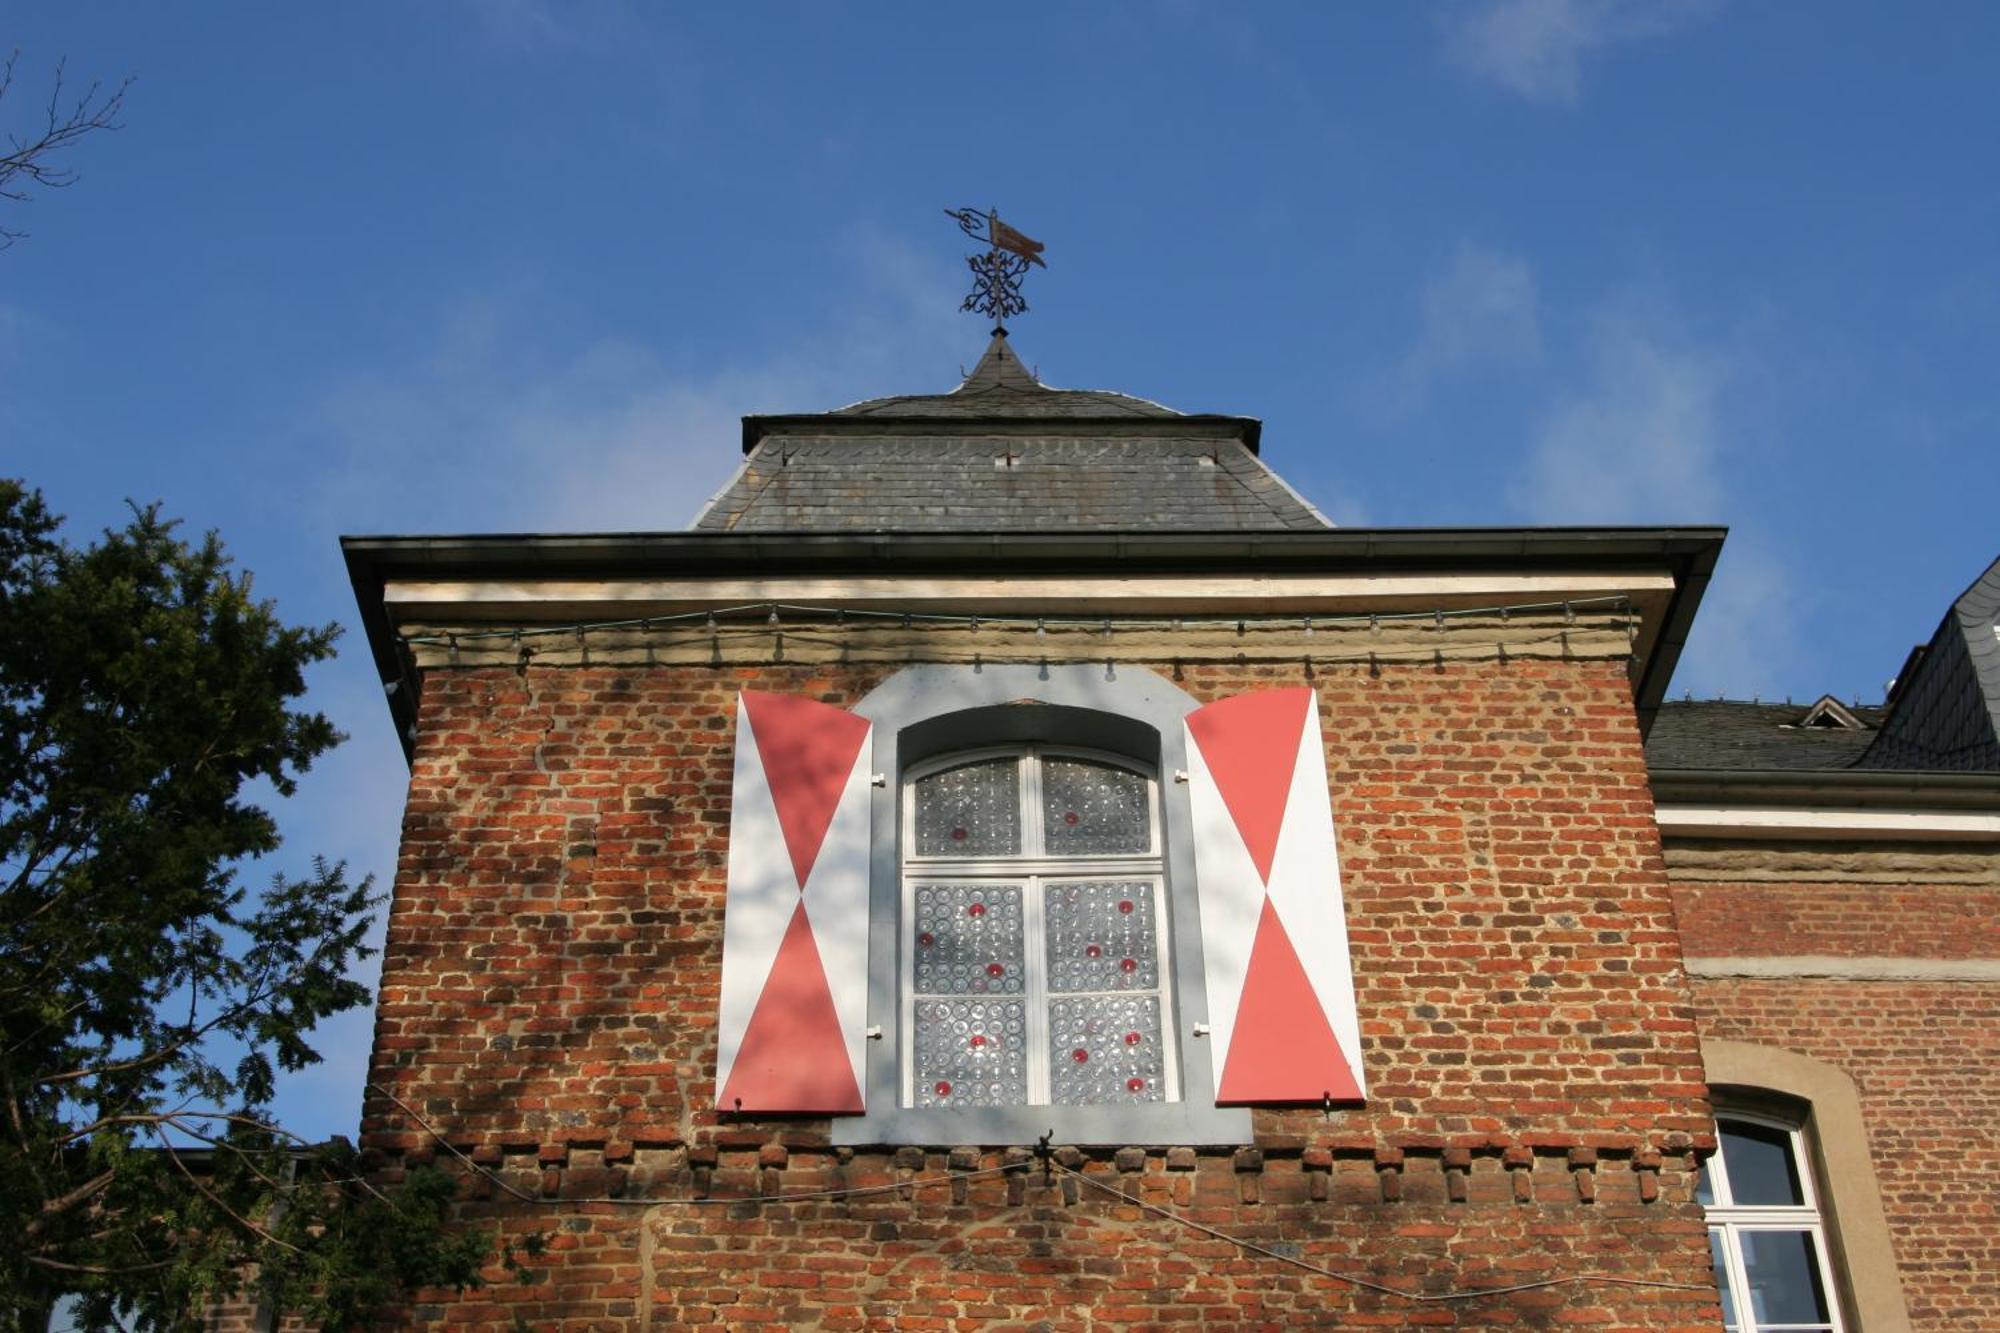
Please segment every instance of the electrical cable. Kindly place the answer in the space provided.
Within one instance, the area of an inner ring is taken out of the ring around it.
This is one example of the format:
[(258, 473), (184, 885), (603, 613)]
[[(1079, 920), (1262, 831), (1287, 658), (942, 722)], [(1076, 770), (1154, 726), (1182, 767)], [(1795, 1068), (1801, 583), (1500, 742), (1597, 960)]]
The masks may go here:
[[(1324, 1267), (1197, 1221), (1173, 1210), (1136, 1197), (1065, 1165), (1050, 1162), (1044, 1153), (1040, 1165), (1141, 1210), (1236, 1247), (1351, 1286), (1417, 1303), (1460, 1301), (1575, 1284), (1599, 1284), (1700, 1292), (1712, 1290), (1709, 1286), (1585, 1273), (1495, 1287), (1436, 1293), (1417, 1293)], [(369, 1082), (368, 1089), (378, 1092), (415, 1120), (424, 1131), (474, 1173), (520, 1201), (538, 1206), (615, 1205), (642, 1207), (786, 1203), (868, 1196), (1004, 1175), (1037, 1166), (1031, 1160), (978, 1170), (918, 1178), (889, 1184), (766, 1195), (697, 1198), (545, 1197), (518, 1188), (456, 1147), (423, 1116), (383, 1086)]]
[(1130, 1205), (1239, 1248), (1353, 1286), (1415, 1302), (1431, 1303), (1474, 1299), (1573, 1284), (1605, 1284), (1687, 1291), (1713, 1291), (1711, 1286), (1585, 1273), (1537, 1280), (1498, 1287), (1436, 1293), (1415, 1293), (1317, 1265), (1242, 1237), (1236, 1237), (1164, 1207), (1144, 1201), (1057, 1162), (1053, 1169)]
[(1015, 1163), (981, 1170), (918, 1178), (882, 1185), (847, 1187), (769, 1195), (686, 1198), (630, 1198), (615, 1196), (564, 1196), (549, 1198), (521, 1189), (472, 1158), (453, 1144), (428, 1120), (386, 1088), (371, 1082), (365, 1087), (384, 1096), (413, 1119), (432, 1138), (475, 1174), (522, 1202), (544, 1206), (566, 1206), (590, 1204), (642, 1207), (671, 1206), (708, 1206), (742, 1204), (774, 1204), (816, 1200), (828, 1200), (882, 1194), (1001, 1175), (1023, 1169), (1031, 1163)]

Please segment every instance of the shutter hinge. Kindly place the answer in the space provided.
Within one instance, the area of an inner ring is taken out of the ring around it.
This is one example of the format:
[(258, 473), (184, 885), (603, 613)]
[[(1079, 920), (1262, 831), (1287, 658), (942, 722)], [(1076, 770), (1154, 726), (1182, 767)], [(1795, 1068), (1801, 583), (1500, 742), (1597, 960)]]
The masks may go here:
[(1186, 784), (1189, 780), (1189, 776), (1186, 770), (1182, 769), (1175, 769), (1173, 775), (1173, 781), (1179, 784)]
[(1192, 1034), (1196, 1037), (1206, 1037), (1210, 1035), (1211, 1031), (1210, 1025), (1206, 1023), (1194, 1023), (1192, 1026)]
[(865, 1035), (868, 1040), (878, 1041), (883, 1039), (883, 1028), (879, 1025), (870, 1025), (865, 1030)]
[(879, 773), (875, 773), (871, 775), (871, 785), (879, 788), (886, 787), (886, 775)]

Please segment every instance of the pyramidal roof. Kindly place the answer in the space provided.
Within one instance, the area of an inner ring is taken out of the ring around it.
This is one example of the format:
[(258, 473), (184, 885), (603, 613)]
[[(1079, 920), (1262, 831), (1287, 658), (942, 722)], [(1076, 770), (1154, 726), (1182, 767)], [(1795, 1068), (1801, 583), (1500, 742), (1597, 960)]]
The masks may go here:
[(946, 394), (894, 396), (864, 401), (837, 410), (837, 415), (959, 418), (976, 417), (1042, 418), (1055, 417), (1106, 417), (1157, 418), (1178, 417), (1184, 414), (1147, 400), (1110, 391), (1056, 389), (1041, 384), (1012, 349), (1005, 330), (996, 329), (982, 358), (959, 387)]
[(976, 367), (949, 393), (875, 398), (822, 414), (744, 418), (745, 464), (691, 525), (700, 531), (1220, 531), (1322, 529), (1332, 526), (1256, 456), (1261, 424), (1248, 417), (1182, 413), (1138, 397), (1107, 391), (1050, 388), (1024, 366), (1003, 330), (997, 330)]

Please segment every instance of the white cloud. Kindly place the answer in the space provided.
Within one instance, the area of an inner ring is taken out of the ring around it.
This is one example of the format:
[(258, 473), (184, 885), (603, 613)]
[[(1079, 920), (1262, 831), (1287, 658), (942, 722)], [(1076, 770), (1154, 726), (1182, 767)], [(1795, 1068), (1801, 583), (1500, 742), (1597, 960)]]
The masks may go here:
[(640, 16), (626, 0), (467, 0), (457, 6), (468, 21), (465, 27), (494, 46), (513, 54), (536, 55), (575, 50), (595, 55), (613, 54), (640, 38), (646, 30)]
[(1421, 396), (1435, 375), (1478, 362), (1517, 364), (1538, 360), (1543, 352), (1538, 289), (1534, 273), (1523, 259), (1497, 249), (1463, 243), (1444, 267), (1430, 275), (1419, 297), (1421, 332), (1401, 364), (1398, 382), (1405, 406)]
[(0, 301), (0, 371), (9, 368), (28, 344), (34, 323), (27, 308)]
[[(741, 460), (739, 418), (747, 412), (824, 411), (866, 392), (947, 391), (981, 346), (984, 325), (955, 315), (957, 276), (886, 237), (857, 233), (846, 244), (873, 301), (757, 361), (700, 371), (644, 344), (608, 337), (572, 345), (549, 345), (528, 303), (488, 298), (464, 302), (440, 319), (426, 356), (353, 375), (306, 410), (306, 454), (319, 460), (303, 492), (309, 526), (360, 532), (667, 530), (682, 527)], [(297, 875), (314, 850), (348, 860), (351, 876), (374, 872), (379, 891), (391, 884), (406, 775), (365, 643), (356, 631), (343, 642), (341, 658), (314, 675), (312, 700), (352, 737), (302, 778), (299, 797), (278, 807), (287, 843), (281, 856), (244, 872), (252, 877), (280, 868)], [(372, 1018), (364, 1009), (327, 1021), (314, 1034), (326, 1062), (283, 1080), (275, 1105), (280, 1121), (309, 1137), (355, 1132)], [(356, 977), (372, 983), (380, 959), (356, 967)]]
[(1537, 522), (1614, 523), (1712, 521), (1721, 511), (1724, 491), (1716, 464), (1721, 403), (1732, 373), (1721, 353), (1673, 338), (1640, 314), (1611, 310), (1594, 321), (1589, 332), (1589, 362), (1582, 384), (1558, 393), (1534, 428), (1524, 476), (1509, 490), (1514, 507)]
[(567, 348), (537, 347), (530, 312), (489, 300), (467, 302), (444, 321), (431, 353), (419, 364), (380, 370), (343, 383), (315, 413), (326, 463), (319, 501), (331, 520), (353, 531), (662, 530), (683, 527), (741, 461), (739, 417), (747, 413), (824, 410), (853, 400), (860, 385), (883, 393), (950, 389), (958, 363), (971, 360), (981, 335), (974, 323), (953, 315), (958, 297), (943, 269), (926, 265), (896, 242), (867, 235), (850, 242), (877, 300), (759, 361), (701, 371), (685, 369), (652, 347), (611, 337)]
[(1690, 637), (1675, 671), (1671, 686), (1672, 697), (1778, 697), (1785, 681), (1800, 679), (1806, 665), (1799, 644), (1799, 592), (1784, 561), (1753, 533), (1733, 532), (1700, 606)]
[[(1755, 434), (1740, 393), (1756, 364), (1734, 345), (1707, 345), (1690, 338), (1671, 318), (1640, 302), (1614, 302), (1587, 325), (1585, 359), (1573, 384), (1558, 390), (1532, 427), (1523, 469), (1506, 494), (1511, 507), (1534, 523), (1697, 525), (1724, 522), (1736, 507), (1723, 459), (1754, 446)], [(1786, 564), (1753, 532), (1732, 534), (1674, 678), (1675, 692), (1742, 697), (1770, 688), (1798, 664), (1796, 590)]]
[(1720, 6), (1718, 0), (1484, 0), (1450, 11), (1443, 26), (1445, 56), (1452, 64), (1530, 101), (1571, 106), (1580, 97), (1585, 60), (1615, 46), (1670, 34), (1708, 17)]

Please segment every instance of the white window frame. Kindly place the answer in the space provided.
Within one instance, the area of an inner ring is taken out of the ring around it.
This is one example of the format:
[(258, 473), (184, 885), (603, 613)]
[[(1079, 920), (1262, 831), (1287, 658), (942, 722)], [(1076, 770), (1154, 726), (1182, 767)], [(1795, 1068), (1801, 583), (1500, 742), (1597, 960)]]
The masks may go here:
[[(1845, 1333), (1840, 1289), (1830, 1253), (1812, 1158), (1802, 1125), (1796, 1120), (1727, 1108), (1717, 1111), (1717, 1148), (1702, 1168), (1713, 1202), (1705, 1206), (1708, 1234), (1721, 1234), (1724, 1269), (1716, 1274), (1718, 1285), (1728, 1292), (1738, 1319), (1730, 1333)], [(1753, 1232), (1807, 1233), (1830, 1319), (1820, 1324), (1765, 1323), (1755, 1319), (1740, 1237)], [(1800, 1205), (1736, 1205), (1720, 1144), (1722, 1122), (1740, 1122), (1784, 1133), (1794, 1175), (1798, 1179), (1804, 1203)]]
[[(1105, 662), (975, 663), (968, 665), (919, 663), (891, 673), (852, 708), (873, 724), (873, 767), (880, 787), (871, 807), (868, 1024), (863, 1115), (833, 1117), (829, 1136), (837, 1146), (935, 1145), (1028, 1146), (1052, 1131), (1060, 1144), (1111, 1147), (1141, 1144), (1247, 1146), (1256, 1141), (1249, 1107), (1216, 1105), (1214, 1054), (1207, 1033), (1206, 969), (1188, 787), (1168, 778), (1189, 768), (1185, 718), (1201, 704), (1167, 676), (1138, 664)], [(937, 1108), (902, 1106), (900, 961), (904, 947), (902, 912), (904, 776), (924, 760), (1020, 742), (1105, 751), (1127, 766), (1158, 774), (1158, 826), (1166, 886), (1172, 1001), (1182, 1100), (1130, 1104)]]
[[(1160, 1012), (1162, 1103), (1177, 1103), (1182, 1097), (1176, 1030), (1177, 1009), (1171, 949), (1172, 921), (1167, 893), (1158, 774), (1151, 766), (1113, 752), (1050, 743), (1027, 743), (953, 751), (909, 767), (900, 784), (901, 815), (898, 1004), (899, 1010), (898, 1092), (900, 1106), (915, 1109), (915, 962), (909, 939), (917, 886), (989, 883), (1022, 890), (1024, 988), (1019, 996), (1027, 1015), (1026, 1099), (1019, 1107), (1051, 1107), (1048, 1024), (1052, 996), (1048, 988), (1044, 900), (1045, 889), (1068, 882), (1130, 881), (1147, 883), (1153, 896), (1157, 990)], [(1072, 759), (1114, 768), (1146, 780), (1148, 849), (1145, 853), (1096, 856), (1046, 855), (1043, 822), (1042, 763), (1049, 758)], [(916, 850), (916, 791), (919, 780), (951, 769), (1000, 758), (1017, 761), (1021, 853), (1012, 857), (965, 857), (920, 856)], [(1064, 997), (1106, 995), (1127, 996), (1144, 992), (1063, 992)]]

